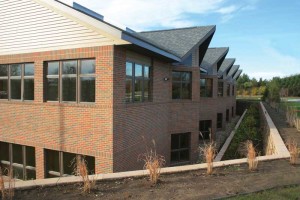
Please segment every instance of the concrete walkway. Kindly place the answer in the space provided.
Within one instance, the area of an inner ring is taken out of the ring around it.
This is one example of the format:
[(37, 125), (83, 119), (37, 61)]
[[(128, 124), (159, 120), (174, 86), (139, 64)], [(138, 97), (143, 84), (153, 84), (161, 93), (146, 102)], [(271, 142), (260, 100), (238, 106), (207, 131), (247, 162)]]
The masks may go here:
[(285, 114), (281, 112), (277, 112), (275, 109), (271, 108), (268, 104), (264, 103), (264, 105), (273, 121), (279, 132), (281, 136), (285, 143), (289, 138), (293, 139), (292, 138), (296, 140), (298, 145), (300, 145), (300, 132), (294, 127), (290, 127), (287, 122), (286, 119)]

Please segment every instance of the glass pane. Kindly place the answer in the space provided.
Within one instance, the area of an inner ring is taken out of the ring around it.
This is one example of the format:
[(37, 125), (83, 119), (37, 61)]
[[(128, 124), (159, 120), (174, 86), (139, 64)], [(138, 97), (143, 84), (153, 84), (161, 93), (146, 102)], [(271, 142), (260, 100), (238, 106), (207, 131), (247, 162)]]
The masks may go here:
[(184, 151), (180, 151), (180, 161), (188, 161), (189, 159), (189, 150), (182, 150)]
[(182, 72), (182, 76), (181, 74), (182, 78), (182, 81), (191, 81), (191, 73), (189, 72)]
[(181, 98), (180, 94), (181, 88), (181, 84), (179, 83), (174, 82), (176, 83), (174, 83), (173, 81), (172, 88), (172, 99), (180, 99)]
[(62, 74), (76, 74), (77, 72), (77, 61), (66, 61), (62, 62)]
[(0, 80), (0, 99), (8, 99), (8, 80)]
[(59, 100), (58, 95), (58, 79), (56, 78), (48, 78), (47, 81), (47, 100), (50, 101), (57, 101)]
[(135, 79), (135, 88), (134, 97), (134, 101), (139, 102), (143, 101), (142, 100), (142, 83), (143, 83), (142, 79)]
[(70, 77), (72, 78), (68, 77), (63, 77), (62, 82), (62, 90), (63, 94), (62, 94), (63, 96), (62, 101), (76, 101), (76, 78)]
[(26, 177), (27, 175), (26, 180), (29, 180), (36, 179), (36, 171), (35, 170), (27, 169), (26, 170)]
[(178, 162), (179, 160), (179, 152), (171, 152), (171, 162)]
[(30, 64), (25, 64), (24, 75), (27, 76), (33, 76), (34, 74), (34, 64), (32, 63), (28, 63)]
[(56, 176), (54, 176), (49, 174), (48, 171), (60, 172), (59, 167), (59, 153), (58, 151), (50, 150), (45, 150), (45, 155), (46, 173), (47, 171), (46, 176), (47, 178), (54, 177)]
[(180, 134), (174, 134), (172, 135), (171, 136), (171, 150), (179, 149), (180, 148), (179, 144), (180, 146), (179, 135)]
[(150, 74), (148, 73), (150, 73), (149, 69), (150, 71), (149, 66), (144, 66), (144, 77), (146, 78), (150, 78)]
[(189, 135), (187, 134), (183, 134), (181, 135), (180, 136), (180, 148), (188, 148), (189, 146)]
[(82, 60), (81, 63), (81, 74), (94, 74), (95, 72), (95, 60)]
[(133, 64), (129, 62), (126, 62), (126, 77), (129, 77), (127, 76), (132, 77), (132, 66)]
[(132, 79), (126, 79), (126, 102), (132, 102)]
[(21, 79), (11, 79), (11, 99), (19, 99), (20, 101), (21, 97)]
[(142, 71), (142, 66), (143, 65), (135, 64), (135, 77), (138, 78), (143, 76)]
[(181, 81), (181, 72), (177, 72), (173, 71), (172, 74), (172, 81)]
[(191, 84), (189, 83), (182, 83), (182, 99), (191, 99)]
[(34, 100), (34, 79), (24, 79), (24, 100)]
[[(5, 161), (9, 161), (9, 144), (4, 142), (0, 142), (0, 161)], [(1, 166), (1, 162), (0, 163)]]
[(149, 99), (149, 88), (150, 80), (144, 80), (144, 101), (148, 101)]
[(95, 158), (91, 156), (85, 156), (84, 158), (86, 162), (87, 167), (89, 172), (89, 174), (95, 174)]
[(33, 167), (37, 166), (35, 164), (35, 148), (33, 147), (26, 146), (26, 166), (31, 166)]
[(63, 173), (66, 174), (70, 175), (74, 175), (73, 169), (76, 165), (76, 154), (70, 153), (68, 153), (64, 152), (63, 155)]
[(49, 62), (48, 65), (48, 70), (47, 68), (48, 72), (48, 75), (58, 75), (59, 73), (59, 62)]
[(95, 102), (95, 77), (83, 77), (79, 80), (81, 80), (81, 102)]
[(206, 79), (200, 79), (200, 86), (202, 87), (206, 85)]
[(0, 65), (0, 76), (8, 76), (8, 65)]
[(11, 73), (10, 71), (11, 76), (21, 76), (21, 64), (14, 64), (12, 65), (11, 66)]
[(24, 179), (23, 174), (23, 155), (22, 146), (20, 145), (12, 144), (13, 154), (13, 173), (15, 178), (20, 179)]

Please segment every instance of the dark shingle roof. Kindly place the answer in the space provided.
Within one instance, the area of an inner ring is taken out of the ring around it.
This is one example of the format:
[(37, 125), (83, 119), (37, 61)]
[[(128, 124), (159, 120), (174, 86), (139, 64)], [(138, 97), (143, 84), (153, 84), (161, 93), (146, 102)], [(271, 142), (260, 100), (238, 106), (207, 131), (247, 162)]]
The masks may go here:
[(224, 59), (224, 60), (218, 72), (218, 75), (221, 76), (222, 76), (224, 72), (228, 70), (230, 68), (231, 68), (235, 61), (235, 59), (233, 58), (228, 58)]
[(242, 72), (242, 70), (238, 70), (234, 76), (233, 79), (237, 80)]
[(239, 68), (241, 66), (239, 65), (233, 65), (228, 74), (228, 77), (232, 77), (236, 72)]
[(139, 37), (153, 44), (158, 47), (167, 51), (181, 58), (183, 58), (188, 55), (193, 48), (198, 45), (202, 44), (207, 38), (213, 34), (215, 30), (215, 26), (203, 26), (199, 27), (195, 27), (175, 29), (165, 30), (134, 33)]
[(201, 64), (201, 68), (202, 67), (206, 69), (207, 69), (211, 67), (224, 57), (228, 53), (229, 49), (228, 47), (223, 47), (221, 48), (208, 48)]

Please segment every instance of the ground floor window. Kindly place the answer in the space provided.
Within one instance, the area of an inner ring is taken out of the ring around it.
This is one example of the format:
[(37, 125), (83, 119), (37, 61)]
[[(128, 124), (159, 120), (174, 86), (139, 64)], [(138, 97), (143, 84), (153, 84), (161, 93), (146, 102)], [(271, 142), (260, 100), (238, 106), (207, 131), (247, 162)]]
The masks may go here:
[(222, 128), (223, 114), (221, 113), (217, 113), (217, 127), (218, 129)]
[(232, 107), (232, 117), (234, 117), (234, 107)]
[(86, 156), (77, 154), (58, 151), (45, 149), (45, 164), (46, 168), (45, 175), (46, 178), (50, 178), (57, 177), (74, 175), (74, 169), (76, 161), (76, 156), (80, 156), (80, 158), (84, 159), (86, 163), (89, 175), (90, 174), (94, 174), (95, 172), (95, 158), (91, 156)]
[(1, 167), (4, 172), (4, 174), (6, 173), (8, 169), (12, 168), (14, 178), (18, 179), (27, 180), (36, 179), (35, 149), (36, 148), (27, 146), (2, 142), (0, 142), (0, 163)]
[(210, 120), (203, 120), (199, 122), (199, 139), (202, 140), (210, 140), (211, 136), (211, 127), (212, 121)]
[(226, 109), (226, 122), (229, 122), (229, 109)]
[(190, 133), (181, 133), (179, 134), (172, 134), (171, 137), (171, 163), (185, 162), (190, 160)]

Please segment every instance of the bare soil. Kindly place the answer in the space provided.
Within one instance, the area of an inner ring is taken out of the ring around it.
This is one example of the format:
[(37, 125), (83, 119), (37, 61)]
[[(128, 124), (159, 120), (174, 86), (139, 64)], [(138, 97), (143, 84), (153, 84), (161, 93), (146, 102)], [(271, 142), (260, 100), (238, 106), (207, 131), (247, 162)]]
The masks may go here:
[(254, 172), (249, 172), (247, 165), (238, 165), (226, 167), (216, 168), (213, 175), (206, 175), (205, 170), (190, 171), (188, 172), (162, 175), (159, 183), (155, 186), (151, 185), (147, 177), (121, 179), (106, 181), (98, 181), (90, 194), (82, 194), (81, 189), (81, 184), (64, 185), (60, 185), (49, 187), (39, 187), (31, 189), (15, 191), (15, 199), (29, 200), (36, 199), (50, 200), (57, 199), (71, 200), (82, 199), (171, 199), (208, 199), (223, 198), (267, 189), (287, 185), (300, 184), (300, 165), (292, 166), (288, 163), (288, 160), (274, 160), (276, 161), (261, 162), (258, 166), (258, 170)]

